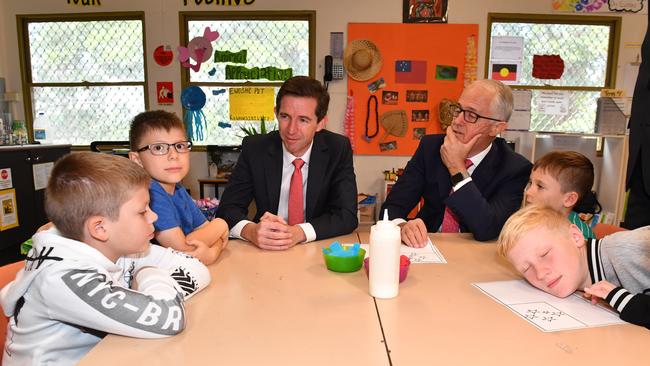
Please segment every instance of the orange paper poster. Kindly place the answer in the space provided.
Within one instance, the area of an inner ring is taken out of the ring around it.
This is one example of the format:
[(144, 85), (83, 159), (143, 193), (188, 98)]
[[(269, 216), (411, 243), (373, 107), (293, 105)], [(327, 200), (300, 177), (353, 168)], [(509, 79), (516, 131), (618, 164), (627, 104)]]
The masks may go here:
[(475, 64), (467, 61), (475, 58), (477, 46), (475, 40), (478, 34), (478, 24), (420, 24), (350, 23), (348, 27), (348, 43), (357, 40), (368, 40), (375, 45), (381, 56), (381, 69), (369, 79), (362, 81), (348, 78), (349, 95), (354, 98), (354, 132), (347, 135), (354, 137), (354, 154), (410, 156), (414, 153), (423, 134), (443, 133), (440, 124), (438, 106), (442, 99), (457, 100), (464, 87), (465, 80), (475, 78)]

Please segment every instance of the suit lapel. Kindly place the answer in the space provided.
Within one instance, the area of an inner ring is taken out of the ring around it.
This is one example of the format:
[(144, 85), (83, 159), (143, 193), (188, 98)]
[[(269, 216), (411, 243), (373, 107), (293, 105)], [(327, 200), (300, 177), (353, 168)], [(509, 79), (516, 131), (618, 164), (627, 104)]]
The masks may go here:
[(311, 219), (313, 215), (319, 194), (322, 188), (322, 184), (325, 175), (329, 160), (328, 147), (324, 142), (320, 133), (316, 133), (314, 140), (309, 163), (305, 213), (305, 220)]
[(266, 183), (270, 202), (269, 203), (270, 212), (274, 213), (278, 213), (278, 207), (282, 174), (283, 155), (282, 150), (282, 143), (278, 133), (276, 132), (271, 137), (270, 142), (271, 142), (263, 159), (264, 162), (263, 167), (265, 170)]
[(484, 188), (492, 181), (498, 170), (498, 158), (499, 142), (497, 138), (493, 142), (489, 152), (481, 162), (476, 168), (472, 175), (472, 179), (479, 190), (479, 191), (484, 192)]

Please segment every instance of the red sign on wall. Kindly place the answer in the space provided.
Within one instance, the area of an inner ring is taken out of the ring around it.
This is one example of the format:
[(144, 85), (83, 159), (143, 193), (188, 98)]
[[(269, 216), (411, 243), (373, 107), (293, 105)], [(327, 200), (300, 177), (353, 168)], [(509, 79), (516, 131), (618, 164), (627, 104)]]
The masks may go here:
[(161, 105), (172, 104), (174, 103), (173, 89), (173, 82), (156, 82), (157, 99), (157, 103)]

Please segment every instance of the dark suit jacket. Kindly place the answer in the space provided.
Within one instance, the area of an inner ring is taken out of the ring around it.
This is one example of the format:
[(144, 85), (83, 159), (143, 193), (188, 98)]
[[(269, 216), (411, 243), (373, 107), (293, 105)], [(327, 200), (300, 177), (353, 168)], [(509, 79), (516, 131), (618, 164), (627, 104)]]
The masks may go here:
[(390, 218), (405, 218), (420, 199), (424, 197), (424, 205), (417, 216), (423, 220), (429, 232), (436, 232), (442, 223), (446, 204), (458, 218), (461, 231), (473, 233), (475, 239), (482, 241), (496, 239), (508, 217), (521, 206), (523, 193), (529, 177), (532, 165), (528, 160), (516, 153), (500, 137), (494, 140), (491, 149), (472, 174), (472, 180), (449, 196), (452, 186), (448, 170), (441, 160), (440, 149), (444, 140), (444, 135), (430, 135), (423, 137), (415, 154), (407, 165), (404, 173), (395, 184), (382, 207), (382, 215), (384, 209), (388, 209)]
[[(352, 232), (357, 226), (357, 192), (351, 146), (348, 139), (343, 136), (323, 130), (315, 134), (310, 160), (306, 196), (305, 220), (313, 226), (318, 240)], [(242, 143), (242, 151), (219, 205), (218, 216), (224, 219), (230, 227), (247, 218), (248, 206), (254, 198), (258, 209), (253, 221), (257, 222), (266, 211), (277, 215), (280, 193), (283, 155), (281, 138), (279, 132), (275, 131), (267, 134), (245, 137)]]
[(630, 127), (629, 146), (629, 154), (627, 172), (627, 188), (630, 188), (632, 175), (637, 164), (643, 179), (646, 194), (650, 194), (650, 145), (650, 106), (650, 11), (648, 14), (648, 26), (642, 46), (641, 51), (642, 60), (635, 86), (629, 123)]

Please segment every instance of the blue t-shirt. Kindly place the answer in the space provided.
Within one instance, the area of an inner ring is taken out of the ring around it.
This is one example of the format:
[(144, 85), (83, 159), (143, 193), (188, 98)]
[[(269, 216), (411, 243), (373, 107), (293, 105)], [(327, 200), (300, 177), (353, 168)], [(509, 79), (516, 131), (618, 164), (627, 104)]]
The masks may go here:
[(160, 183), (152, 179), (149, 187), (150, 197), (150, 208), (158, 215), (158, 219), (154, 223), (155, 231), (162, 231), (176, 227), (180, 228), (186, 236), (207, 221), (204, 216), (194, 202), (183, 186), (179, 183), (176, 184), (175, 190), (173, 195), (168, 194), (161, 185)]

